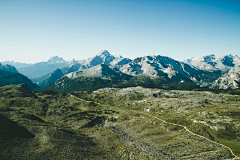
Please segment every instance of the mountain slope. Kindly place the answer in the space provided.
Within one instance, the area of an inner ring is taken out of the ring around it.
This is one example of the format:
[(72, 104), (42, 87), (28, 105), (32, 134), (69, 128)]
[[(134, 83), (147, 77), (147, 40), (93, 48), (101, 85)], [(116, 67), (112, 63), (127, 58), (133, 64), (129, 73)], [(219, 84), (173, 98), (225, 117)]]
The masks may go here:
[(106, 64), (110, 64), (113, 60), (118, 59), (123, 57), (116, 53), (111, 54), (106, 50), (101, 50), (96, 56), (89, 58), (85, 60), (78, 61), (70, 64), (66, 67), (62, 69), (62, 71), (64, 75), (69, 73), (72, 72), (78, 71), (90, 68), (98, 65), (103, 63)]
[(62, 77), (63, 75), (62, 71), (60, 69), (56, 69), (55, 71), (50, 74), (47, 78), (47, 79), (44, 80), (39, 83), (38, 82), (38, 86), (43, 87), (47, 86), (49, 83), (53, 83), (54, 82), (58, 79)]
[(2, 65), (0, 62), (0, 70), (9, 71), (13, 73), (18, 73), (17, 69), (13, 66), (11, 65), (7, 65), (9, 64)]
[(113, 65), (124, 65), (129, 63), (133, 61), (132, 60), (128, 58), (118, 58), (114, 59), (110, 64)]
[(0, 70), (0, 86), (3, 86), (13, 84), (20, 84), (25, 83), (29, 88), (29, 89), (33, 90), (39, 88), (36, 84), (32, 83), (32, 81), (27, 78), (28, 77), (21, 75), (23, 74), (15, 73), (14, 73), (7, 71)]
[(76, 78), (80, 76), (86, 76), (99, 77), (108, 79), (123, 80), (129, 79), (131, 76), (128, 75), (123, 73), (113, 66), (110, 66), (106, 64), (102, 64), (95, 66), (88, 69), (87, 69), (80, 71), (73, 72), (66, 75), (69, 78)]

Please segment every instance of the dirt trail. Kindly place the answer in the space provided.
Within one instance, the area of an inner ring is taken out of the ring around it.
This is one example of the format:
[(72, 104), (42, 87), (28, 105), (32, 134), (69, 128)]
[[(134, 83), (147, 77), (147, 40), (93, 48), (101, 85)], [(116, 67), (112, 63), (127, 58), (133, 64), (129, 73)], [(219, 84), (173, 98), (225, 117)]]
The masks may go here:
[[(188, 132), (193, 135), (207, 140), (215, 144), (220, 145), (228, 149), (229, 151), (230, 149), (231, 154), (236, 158), (239, 160), (240, 160), (240, 157), (239, 157), (233, 153), (232, 149), (229, 147), (225, 145), (211, 140), (203, 136), (196, 134), (191, 131), (185, 126), (182, 125), (169, 122), (166, 121), (155, 116), (142, 112), (139, 113), (141, 113), (151, 117), (159, 120), (163, 122), (164, 123), (173, 125), (182, 127)], [(101, 104), (97, 102), (91, 101), (87, 101), (83, 99), (77, 97), (70, 94), (69, 94), (70, 96), (80, 100), (82, 101), (89, 102), (93, 102), (100, 105), (102, 105), (104, 104)], [(103, 105), (105, 106), (107, 106), (107, 105)]]

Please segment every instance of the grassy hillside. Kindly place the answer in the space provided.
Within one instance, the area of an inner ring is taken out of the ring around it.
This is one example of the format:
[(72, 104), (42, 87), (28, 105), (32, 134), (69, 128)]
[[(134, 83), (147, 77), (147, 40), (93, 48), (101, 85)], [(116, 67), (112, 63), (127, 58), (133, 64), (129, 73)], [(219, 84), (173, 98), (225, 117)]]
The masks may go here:
[(39, 87), (30, 80), (25, 76), (21, 74), (17, 73), (14, 73), (6, 71), (0, 70), (0, 87), (3, 86), (13, 84), (20, 84), (24, 83), (32, 90), (39, 88)]
[(94, 91), (78, 91), (71, 94), (65, 93), (58, 93), (51, 91), (45, 91), (41, 93), (30, 91), (26, 85), (8, 85), (0, 88), (0, 151), (1, 159), (205, 159), (228, 159), (233, 158), (228, 149), (205, 139), (191, 134), (182, 127), (163, 122), (159, 119), (186, 126), (190, 130), (209, 139), (231, 147), (235, 154), (240, 156), (240, 134), (239, 129), (240, 119), (239, 115), (240, 111), (238, 106), (240, 98), (239, 96), (226, 94), (215, 94), (211, 92), (189, 91), (176, 91), (157, 89), (149, 89), (140, 87), (122, 88), (107, 88)]

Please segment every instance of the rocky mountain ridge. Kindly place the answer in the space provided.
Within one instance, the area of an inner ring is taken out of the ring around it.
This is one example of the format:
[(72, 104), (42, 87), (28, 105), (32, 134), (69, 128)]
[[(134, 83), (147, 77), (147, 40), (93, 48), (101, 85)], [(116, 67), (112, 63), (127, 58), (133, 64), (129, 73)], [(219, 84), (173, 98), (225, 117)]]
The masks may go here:
[(101, 50), (96, 56), (92, 57), (89, 58), (84, 60), (76, 61), (70, 64), (64, 68), (62, 70), (64, 74), (68, 74), (69, 73), (86, 69), (96, 66), (100, 64), (110, 64), (113, 60), (122, 58), (122, 56), (114, 52), (115, 53), (111, 54), (106, 50)]
[[(234, 55), (217, 56), (213, 55), (204, 56), (199, 58), (194, 58), (188, 59), (182, 62), (173, 59), (169, 57), (159, 55), (151, 56), (138, 57), (134, 59), (124, 58), (115, 52), (110, 53), (106, 50), (101, 50), (96, 56), (83, 60), (67, 62), (63, 58), (56, 56), (51, 58), (46, 62), (42, 62), (34, 64), (30, 67), (20, 68), (19, 72), (30, 77), (33, 82), (40, 84), (41, 81), (41, 86), (45, 86), (51, 82), (55, 81), (63, 76), (74, 78), (80, 76), (92, 76), (110, 79), (124, 79), (128, 76), (136, 76), (142, 74), (151, 77), (165, 76), (168, 80), (168, 82), (192, 82), (205, 87), (218, 88), (231, 88), (233, 89), (237, 87), (235, 81), (238, 80), (236, 71), (240, 65), (240, 59), (238, 56)], [(53, 72), (58, 68), (61, 70), (62, 74), (57, 74)], [(119, 74), (126, 77), (119, 78)], [(235, 73), (235, 79), (232, 78)], [(224, 78), (220, 79), (224, 74)], [(22, 72), (28, 72), (25, 74)]]
[[(232, 69), (232, 68), (237, 67), (240, 65), (240, 58), (236, 55), (231, 54), (222, 56), (216, 56), (213, 54), (211, 55), (209, 55), (201, 57), (197, 59), (192, 60), (189, 64), (190, 64), (197, 68), (202, 70), (213, 71), (221, 71), (222, 73), (226, 73)], [(184, 62), (186, 62), (185, 60)]]
[[(201, 70), (213, 72), (217, 72), (219, 73), (219, 77), (211, 83), (205, 84), (207, 86), (214, 89), (235, 89), (238, 87), (236, 82), (234, 81), (240, 81), (239, 76), (240, 58), (236, 55), (229, 54), (231, 55), (218, 56), (218, 57), (213, 54), (212, 55), (204, 56), (197, 59), (195, 59), (191, 61), (189, 61), (189, 64)], [(186, 61), (183, 62), (187, 62), (187, 59)]]

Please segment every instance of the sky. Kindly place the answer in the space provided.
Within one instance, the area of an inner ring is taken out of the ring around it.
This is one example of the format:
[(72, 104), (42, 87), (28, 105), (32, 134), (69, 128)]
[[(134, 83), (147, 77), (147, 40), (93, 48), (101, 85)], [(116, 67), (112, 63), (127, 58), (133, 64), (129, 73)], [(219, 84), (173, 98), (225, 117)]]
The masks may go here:
[(240, 0), (163, 0), (57, 0), (0, 0), (0, 62), (7, 60), (25, 63), (34, 63), (43, 61), (47, 61), (50, 57), (58, 55), (66, 60), (80, 60), (95, 56), (100, 50), (107, 50), (111, 53), (116, 52), (126, 58), (133, 58), (151, 55), (157, 55), (168, 56), (178, 60), (182, 60), (193, 57), (199, 57), (214, 54), (217, 56), (233, 54), (240, 56)]

